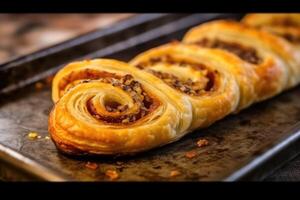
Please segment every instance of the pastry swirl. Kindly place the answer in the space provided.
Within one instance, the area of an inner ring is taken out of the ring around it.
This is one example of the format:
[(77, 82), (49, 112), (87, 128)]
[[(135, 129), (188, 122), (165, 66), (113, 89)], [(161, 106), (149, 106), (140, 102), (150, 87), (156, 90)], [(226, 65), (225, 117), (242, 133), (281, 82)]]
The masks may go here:
[(295, 47), (297, 51), (299, 51), (300, 45), (300, 14), (284, 13), (270, 13), (266, 14), (248, 14), (243, 18), (241, 22), (249, 26), (262, 30), (269, 32), (284, 39), (285, 40), (291, 45)]
[(191, 29), (185, 36), (183, 40), (186, 43), (192, 43), (203, 47), (223, 50), (235, 55), (243, 61), (251, 65), (259, 78), (256, 86), (257, 102), (271, 97), (295, 85), (299, 82), (299, 68), (297, 64), (294, 50), (282, 39), (266, 32), (255, 29), (234, 21), (218, 20), (217, 21), (209, 22)]
[(243, 17), (242, 22), (248, 25), (261, 28), (266, 27), (268, 27), (272, 29), (281, 28), (286, 28), (288, 31), (291, 27), (292, 28), (296, 29), (300, 27), (300, 14), (294, 13), (258, 13), (260, 14), (257, 13), (253, 14), (247, 14), (247, 15)]
[(291, 55), (292, 59), (290, 59), (290, 63), (295, 66), (294, 75), (296, 80), (292, 86), (296, 85), (300, 82), (299, 78), (300, 70), (300, 14), (280, 13), (282, 14), (274, 13), (270, 13), (268, 14), (248, 14), (242, 19), (242, 23), (247, 25), (273, 34), (285, 40), (290, 46), (293, 51), (289, 51), (290, 55)]
[(148, 76), (152, 76), (138, 71), (124, 63), (112, 60), (100, 59), (96, 60), (77, 62), (71, 64), (61, 70), (54, 79), (53, 86), (53, 100), (57, 102), (51, 113), (49, 120), (49, 130), (54, 141), (59, 149), (66, 153), (73, 154), (125, 154), (141, 151), (165, 144), (177, 139), (180, 135), (178, 132), (184, 134), (191, 123), (191, 107), (188, 101), (181, 97), (179, 97), (174, 101), (147, 82), (142, 79)]
[(214, 53), (213, 50), (206, 49), (202, 49), (196, 46), (186, 45), (175, 42), (151, 49), (139, 55), (132, 60), (130, 64), (148, 73), (154, 74), (155, 76), (159, 78), (172, 89), (172, 93), (165, 93), (168, 95), (178, 94), (187, 97), (191, 103), (193, 108), (193, 121), (190, 130), (192, 130), (196, 128), (205, 127), (222, 118), (235, 110), (238, 104), (240, 95), (236, 79), (228, 71), (224, 69), (227, 64), (224, 58), (222, 58), (220, 54)]
[(273, 97), (281, 92), (299, 84), (300, 80), (300, 40), (299, 33), (300, 19), (299, 15), (289, 14), (279, 15), (272, 14), (266, 15), (254, 14), (245, 16), (242, 23), (224, 20), (219, 20), (206, 23), (191, 29), (184, 37), (182, 42), (174, 42), (153, 48), (136, 56), (128, 63), (110, 59), (98, 59), (73, 62), (61, 69), (54, 78), (52, 85), (52, 99), (55, 104), (49, 117), (49, 130), (51, 137), (58, 149), (67, 154), (78, 155), (94, 154), (99, 155), (110, 155), (131, 154), (144, 151), (176, 141), (195, 129), (206, 127), (230, 114), (238, 112), (257, 102)]

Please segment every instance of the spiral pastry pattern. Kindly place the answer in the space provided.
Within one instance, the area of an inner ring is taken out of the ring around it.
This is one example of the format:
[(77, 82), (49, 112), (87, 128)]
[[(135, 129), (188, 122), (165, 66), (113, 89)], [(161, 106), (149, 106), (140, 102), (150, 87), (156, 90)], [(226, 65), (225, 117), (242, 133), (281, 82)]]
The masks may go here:
[(238, 22), (222, 20), (215, 21), (206, 23), (192, 29), (186, 34), (183, 40), (186, 43), (192, 43), (202, 47), (217, 49), (229, 52), (239, 58), (243, 61), (251, 64), (256, 73), (259, 78), (258, 84), (256, 85), (257, 101), (260, 101), (271, 97), (281, 92), (286, 89), (294, 86), (299, 83), (299, 79), (300, 75), (298, 59), (295, 51), (286, 41), (281, 38), (267, 32), (258, 30), (254, 28), (246, 26)]
[(49, 116), (49, 130), (51, 137), (58, 149), (67, 154), (76, 155), (115, 155), (132, 154), (144, 151), (176, 141), (195, 129), (206, 127), (230, 114), (238, 112), (257, 102), (273, 97), (281, 92), (299, 84), (300, 80), (300, 41), (299, 37), (300, 17), (294, 14), (252, 14), (246, 16), (241, 23), (227, 20), (219, 20), (203, 24), (189, 30), (181, 42), (172, 42), (149, 50), (138, 55), (128, 63), (110, 59), (98, 59), (73, 62), (67, 65), (59, 71), (53, 79), (52, 88), (52, 99), (55, 104)]
[(226, 69), (226, 65), (230, 65), (221, 55), (216, 53), (212, 50), (200, 48), (196, 46), (185, 45), (176, 42), (152, 49), (139, 55), (130, 62), (130, 64), (148, 73), (150, 73), (161, 79), (173, 91), (170, 93), (165, 93), (169, 96), (176, 94), (187, 97), (191, 103), (193, 108), (193, 121), (190, 130), (201, 127), (205, 127), (222, 118), (235, 110), (238, 104), (240, 95), (237, 83), (233, 75)]
[(273, 13), (268, 14), (248, 14), (242, 19), (242, 23), (257, 29), (268, 32), (284, 40), (288, 45), (290, 49), (294, 49), (292, 51), (288, 51), (292, 59), (289, 59), (290, 63), (294, 66), (295, 70), (293, 71), (294, 73), (295, 80), (293, 85), (291, 85), (292, 87), (298, 84), (300, 80), (299, 81), (300, 61), (300, 14), (289, 14), (283, 13), (279, 14)]
[(53, 82), (53, 100), (57, 102), (51, 113), (49, 120), (49, 131), (58, 148), (69, 154), (106, 154), (131, 153), (144, 150), (165, 144), (178, 137), (178, 132), (184, 133), (191, 123), (191, 107), (188, 101), (181, 97), (179, 97), (174, 101), (147, 82), (143, 80), (143, 72), (138, 71), (124, 63), (118, 61), (103, 59), (79, 62), (73, 63), (67, 66), (57, 74)]

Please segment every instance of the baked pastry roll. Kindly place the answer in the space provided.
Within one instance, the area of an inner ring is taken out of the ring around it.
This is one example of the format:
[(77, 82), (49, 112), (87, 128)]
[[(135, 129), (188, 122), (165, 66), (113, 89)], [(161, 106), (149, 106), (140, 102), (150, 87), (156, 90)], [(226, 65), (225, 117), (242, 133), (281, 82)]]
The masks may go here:
[(191, 103), (183, 95), (172, 94), (172, 90), (165, 87), (163, 91), (157, 89), (161, 81), (153, 75), (136, 69), (125, 63), (113, 60), (103, 59), (92, 60), (71, 63), (57, 73), (53, 81), (53, 99), (56, 103), (49, 117), (49, 132), (58, 149), (68, 154), (78, 155), (87, 154), (128, 154), (142, 151), (166, 144), (178, 139), (185, 134), (190, 126), (192, 119)]
[(266, 14), (249, 14), (245, 16), (242, 20), (242, 23), (246, 24), (246, 25), (261, 29), (262, 30), (267, 31), (286, 40), (288, 43), (294, 47), (297, 55), (296, 56), (297, 62), (296, 66), (300, 69), (300, 14), (284, 13), (270, 13)]
[(267, 14), (249, 14), (244, 17), (241, 22), (245, 24), (250, 26), (268, 31), (287, 40), (290, 43), (298, 48), (300, 48), (300, 14), (280, 13), (269, 13)]
[(257, 13), (253, 14), (247, 14), (244, 18), (243, 16), (242, 22), (248, 25), (249, 25), (260, 28), (269, 28), (272, 30), (276, 31), (276, 29), (286, 28), (289, 29), (289, 28), (294, 29), (299, 29), (300, 25), (300, 14), (294, 13)]
[(299, 68), (296, 61), (296, 54), (293, 48), (284, 40), (267, 32), (258, 30), (247, 26), (237, 22), (224, 20), (216, 20), (218, 21), (209, 22), (191, 29), (183, 38), (183, 42), (191, 44), (195, 44), (203, 47), (223, 50), (231, 53), (241, 60), (250, 64), (256, 73), (259, 79), (256, 86), (257, 102), (271, 97), (281, 92), (286, 89), (296, 85), (299, 81)]
[[(240, 96), (239, 88), (234, 75), (226, 69), (226, 65), (230, 64), (223, 55), (222, 52), (215, 53), (213, 50), (200, 48), (196, 46), (182, 44), (175, 42), (151, 49), (139, 55), (129, 62), (130, 64), (147, 73), (152, 74), (161, 79), (172, 92), (165, 94), (170, 95), (180, 95), (188, 98), (192, 105), (193, 115), (193, 120), (189, 130), (205, 127), (222, 118), (232, 112), (235, 111), (238, 105)], [(157, 88), (164, 92), (165, 88), (159, 87)]]

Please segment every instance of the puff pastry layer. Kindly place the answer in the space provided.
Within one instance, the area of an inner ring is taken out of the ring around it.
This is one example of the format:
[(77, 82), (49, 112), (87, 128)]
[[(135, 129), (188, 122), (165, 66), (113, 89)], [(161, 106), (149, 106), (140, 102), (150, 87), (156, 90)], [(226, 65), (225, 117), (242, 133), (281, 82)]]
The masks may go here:
[[(214, 52), (213, 50), (200, 48), (196, 46), (180, 44), (181, 43), (171, 43), (160, 47), (154, 48), (139, 55), (129, 63), (134, 66), (161, 79), (172, 91), (171, 93), (165, 93), (171, 96), (175, 94), (187, 97), (192, 104), (193, 112), (193, 121), (190, 130), (205, 127), (222, 118), (235, 110), (238, 104), (240, 95), (238, 86), (235, 78), (225, 67), (229, 67), (230, 63), (226, 61), (226, 57), (220, 52)], [(157, 87), (163, 91), (165, 88)]]
[(273, 34), (285, 40), (293, 49), (290, 53), (292, 58), (290, 62), (297, 68), (294, 73), (297, 77), (294, 85), (293, 86), (299, 83), (300, 60), (300, 14), (283, 13), (279, 14), (273, 13), (266, 14), (248, 14), (242, 19), (242, 23), (268, 32)]
[(250, 26), (261, 29), (272, 33), (283, 38), (291, 44), (299, 48), (300, 46), (300, 14), (280, 13), (282, 14), (271, 13), (267, 13), (269, 14), (250, 14), (246, 15), (242, 20), (242, 24), (243, 23)]
[(149, 50), (138, 55), (128, 63), (107, 59), (100, 59), (88, 60), (70, 63), (58, 72), (53, 80), (52, 89), (52, 99), (55, 104), (49, 117), (49, 130), (51, 137), (58, 149), (67, 154), (78, 155), (94, 154), (101, 155), (131, 154), (144, 151), (176, 141), (194, 129), (206, 127), (232, 113), (236, 113), (256, 102), (272, 97), (281, 92), (297, 85), (300, 81), (300, 42), (298, 43), (300, 20), (299, 14), (252, 14), (246, 16), (241, 23), (232, 21), (220, 20), (206, 23), (191, 29), (184, 37), (182, 42), (173, 42)]
[(57, 102), (50, 115), (49, 122), (49, 130), (53, 140), (59, 149), (68, 154), (127, 154), (142, 151), (174, 141), (186, 132), (191, 122), (192, 116), (191, 107), (189, 103), (183, 96), (175, 95), (170, 98), (162, 92), (154, 87), (156, 81), (161, 82), (155, 76), (139, 71), (125, 63), (117, 61), (104, 59), (99, 59), (95, 60), (71, 63), (60, 71), (53, 80), (53, 100)]
[(281, 92), (286, 89), (295, 86), (299, 81), (299, 68), (297, 64), (296, 53), (286, 41), (267, 32), (255, 29), (234, 21), (218, 20), (217, 21), (209, 22), (191, 29), (185, 36), (183, 40), (186, 43), (196, 44), (203, 47), (223, 50), (235, 55), (252, 66), (259, 78), (256, 88), (257, 100), (260, 101), (271, 97)]

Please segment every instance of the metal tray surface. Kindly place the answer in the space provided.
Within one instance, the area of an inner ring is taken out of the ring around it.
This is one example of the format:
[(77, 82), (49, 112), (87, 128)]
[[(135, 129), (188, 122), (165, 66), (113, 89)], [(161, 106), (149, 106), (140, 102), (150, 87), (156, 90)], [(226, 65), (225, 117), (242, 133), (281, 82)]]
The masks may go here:
[[(189, 28), (206, 21), (218, 18), (231, 18), (238, 19), (243, 15), (239, 14), (146, 14), (119, 23), (110, 29), (98, 30), (36, 53), (13, 60), (0, 66), (0, 175), (2, 180), (35, 180), (68, 181), (76, 180), (83, 181), (111, 181), (104, 173), (109, 169), (116, 170), (120, 176), (116, 181), (224, 181), (247, 180), (262, 180), (287, 161), (299, 154), (300, 123), (300, 88), (295, 88), (267, 101), (255, 105), (237, 114), (228, 116), (205, 129), (194, 131), (175, 143), (133, 156), (121, 157), (93, 157), (83, 158), (66, 156), (58, 152), (51, 140), (45, 139), (48, 134), (48, 115), (52, 106), (50, 85), (44, 84), (43, 89), (37, 89), (34, 84), (53, 74), (64, 64), (73, 60), (77, 60), (86, 58), (107, 57), (119, 59), (126, 61), (142, 51), (175, 39), (180, 40), (183, 35)], [(31, 131), (37, 132), (43, 137), (35, 140), (29, 140), (27, 134)], [(209, 145), (199, 148), (196, 143), (199, 139), (208, 139)], [(88, 161), (98, 163), (98, 168), (94, 170), (86, 167)], [(197, 155), (192, 158), (187, 158), (186, 153), (193, 150)], [(171, 170), (176, 170), (181, 173), (175, 177), (170, 176)]]

